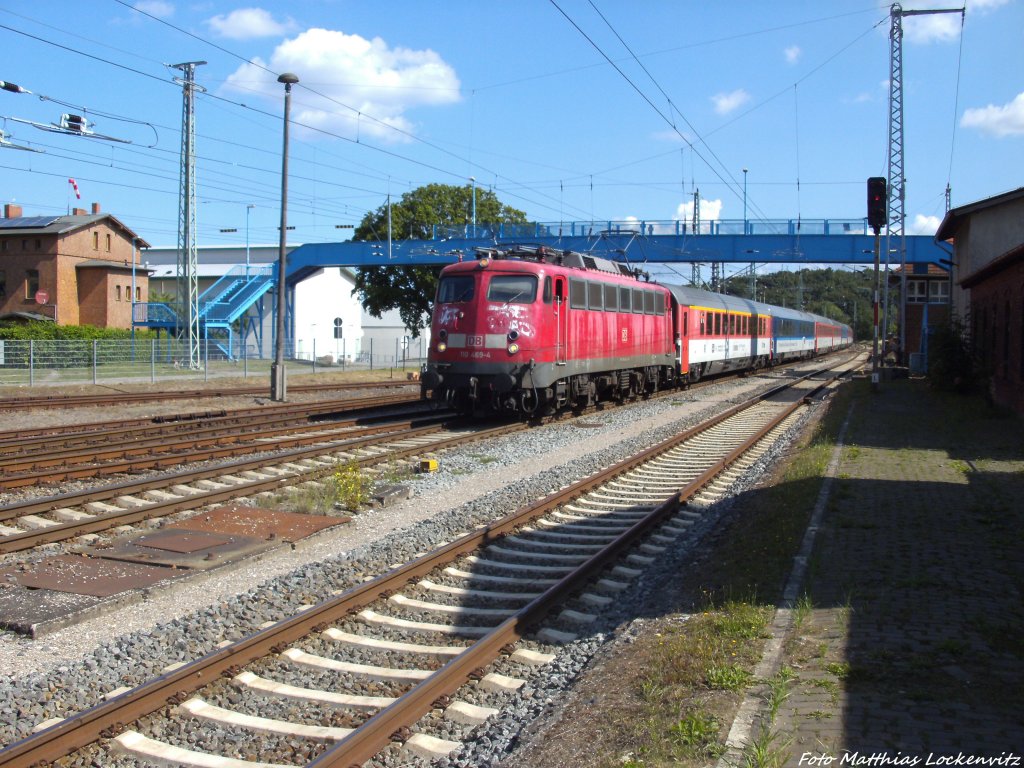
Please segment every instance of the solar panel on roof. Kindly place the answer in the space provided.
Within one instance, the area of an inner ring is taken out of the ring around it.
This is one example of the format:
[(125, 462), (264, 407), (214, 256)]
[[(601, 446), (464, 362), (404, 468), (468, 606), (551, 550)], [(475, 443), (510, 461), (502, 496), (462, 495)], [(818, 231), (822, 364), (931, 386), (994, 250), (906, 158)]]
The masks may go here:
[(48, 226), (57, 220), (61, 216), (35, 216), (31, 217), (20, 217), (0, 219), (0, 229), (39, 228)]

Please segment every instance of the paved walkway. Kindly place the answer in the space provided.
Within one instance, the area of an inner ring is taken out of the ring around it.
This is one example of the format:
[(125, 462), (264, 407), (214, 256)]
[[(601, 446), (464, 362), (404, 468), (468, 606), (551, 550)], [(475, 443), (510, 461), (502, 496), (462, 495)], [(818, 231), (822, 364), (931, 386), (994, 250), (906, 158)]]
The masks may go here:
[[(1024, 422), (1017, 417), (995, 413), (979, 402), (933, 393), (923, 381), (888, 381), (873, 395), (864, 383), (855, 399), (811, 556), (797, 594), (775, 672), (792, 677), (772, 724), (773, 740), (762, 738), (763, 763), (793, 766), (888, 765), (968, 765), (971, 757), (999, 758), (988, 765), (1024, 765), (1024, 437)], [(751, 737), (763, 733), (755, 724)]]

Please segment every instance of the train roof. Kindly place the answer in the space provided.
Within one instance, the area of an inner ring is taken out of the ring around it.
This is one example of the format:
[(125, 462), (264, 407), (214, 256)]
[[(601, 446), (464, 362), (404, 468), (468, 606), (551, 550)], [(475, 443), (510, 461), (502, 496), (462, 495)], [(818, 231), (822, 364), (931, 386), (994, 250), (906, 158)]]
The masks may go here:
[(476, 260), (485, 258), (510, 262), (532, 262), (635, 279), (650, 285), (658, 285), (670, 291), (679, 303), (689, 306), (698, 306), (726, 311), (741, 312), (795, 320), (832, 323), (839, 323), (829, 318), (800, 310), (786, 308), (691, 287), (666, 284), (650, 281), (647, 273), (632, 265), (614, 261), (591, 254), (559, 249), (533, 244), (514, 243), (502, 245), (486, 246), (474, 248)]
[(689, 306), (697, 306), (726, 311), (749, 313), (787, 319), (833, 323), (839, 322), (829, 318), (800, 310), (775, 306), (740, 297), (730, 296), (688, 286), (661, 284), (669, 290), (679, 303)]

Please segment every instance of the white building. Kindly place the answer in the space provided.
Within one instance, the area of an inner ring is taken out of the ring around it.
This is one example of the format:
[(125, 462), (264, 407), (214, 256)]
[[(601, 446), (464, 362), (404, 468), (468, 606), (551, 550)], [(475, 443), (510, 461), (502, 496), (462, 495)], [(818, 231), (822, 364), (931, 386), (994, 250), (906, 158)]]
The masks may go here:
[[(425, 355), (427, 339), (411, 339), (396, 310), (388, 312), (381, 318), (374, 318), (363, 310), (358, 296), (352, 294), (355, 283), (355, 271), (345, 267), (324, 267), (306, 277), (295, 286), (294, 305), (294, 340), (295, 358), (311, 360), (315, 357), (322, 362), (370, 362), (371, 351), (375, 364), (386, 365), (402, 359), (414, 359)], [(259, 268), (277, 264), (279, 245), (198, 247), (198, 281), (200, 294), (232, 269), (247, 264)], [(152, 271), (150, 278), (150, 294), (176, 294), (177, 247), (155, 247), (144, 251), (142, 258)], [(256, 324), (262, 316), (262, 338), (266, 351), (274, 335), (272, 307), (274, 298), (269, 290), (259, 304), (249, 311)], [(252, 345), (256, 341), (250, 336), (246, 341)], [(288, 247), (289, 253), (299, 245)]]

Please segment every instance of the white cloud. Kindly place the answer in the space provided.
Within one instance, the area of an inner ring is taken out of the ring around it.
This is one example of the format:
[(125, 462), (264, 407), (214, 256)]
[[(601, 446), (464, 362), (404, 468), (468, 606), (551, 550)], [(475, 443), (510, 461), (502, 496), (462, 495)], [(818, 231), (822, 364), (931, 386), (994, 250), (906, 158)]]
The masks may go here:
[(802, 51), (800, 47), (795, 44), (784, 49), (784, 56), (788, 64), (794, 64), (798, 62), (802, 54)]
[(927, 216), (920, 214), (916, 214), (913, 221), (907, 228), (907, 235), (935, 235), (940, 224), (940, 218), (936, 216)]
[[(403, 140), (400, 134), (388, 129), (382, 123), (407, 131), (413, 129), (405, 113), (415, 107), (449, 104), (460, 100), (460, 82), (453, 68), (434, 51), (390, 47), (379, 36), (371, 40), (337, 31), (313, 27), (278, 45), (266, 66), (274, 72), (293, 72), (300, 78), (300, 88), (293, 90), (292, 114), (295, 121), (355, 139), (368, 136), (394, 141)], [(254, 58), (254, 64), (244, 64), (228, 77), (225, 88), (233, 91), (261, 93), (279, 102), (282, 90), (275, 76), (261, 69), (265, 62)], [(300, 89), (303, 83), (324, 96)]]
[(258, 8), (241, 8), (233, 11), (226, 15), (216, 15), (205, 22), (217, 36), (238, 40), (245, 40), (263, 37), (282, 36), (294, 30), (297, 26), (290, 18), (282, 22), (276, 21), (268, 11)]
[[(717, 221), (720, 217), (723, 204), (721, 199), (712, 200), (704, 199), (700, 199), (700, 218), (701, 222), (712, 221)], [(677, 208), (675, 219), (689, 223), (693, 218), (694, 205), (693, 200), (681, 203)]]
[(980, 108), (971, 108), (966, 110), (961, 120), (961, 125), (966, 128), (977, 128), (983, 133), (999, 137), (1024, 134), (1024, 92), (1017, 95), (1012, 101), (1001, 106), (991, 105)]
[(945, 15), (936, 15), (904, 18), (903, 24), (905, 39), (910, 42), (924, 44), (935, 42), (945, 42), (956, 40), (960, 33), (961, 25), (959, 16)]
[(173, 15), (175, 8), (172, 3), (161, 0), (139, 0), (132, 5), (137, 10), (142, 11), (158, 18), (167, 18)]
[(720, 93), (711, 97), (716, 113), (723, 115), (727, 114), (733, 111), (749, 101), (750, 97), (749, 93), (743, 89), (738, 89), (729, 93)]

